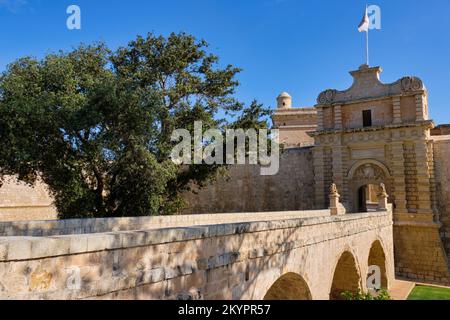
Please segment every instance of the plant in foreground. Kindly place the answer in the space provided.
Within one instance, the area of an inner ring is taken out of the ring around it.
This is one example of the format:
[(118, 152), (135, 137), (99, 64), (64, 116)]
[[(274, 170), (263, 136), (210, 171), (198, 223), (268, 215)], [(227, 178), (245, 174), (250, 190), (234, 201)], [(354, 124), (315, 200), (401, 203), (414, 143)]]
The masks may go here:
[(381, 289), (377, 291), (374, 294), (369, 292), (365, 293), (360, 290), (356, 293), (351, 292), (347, 291), (341, 293), (342, 298), (344, 298), (344, 300), (354, 301), (359, 300), (392, 300), (392, 299), (389, 293), (386, 289)]

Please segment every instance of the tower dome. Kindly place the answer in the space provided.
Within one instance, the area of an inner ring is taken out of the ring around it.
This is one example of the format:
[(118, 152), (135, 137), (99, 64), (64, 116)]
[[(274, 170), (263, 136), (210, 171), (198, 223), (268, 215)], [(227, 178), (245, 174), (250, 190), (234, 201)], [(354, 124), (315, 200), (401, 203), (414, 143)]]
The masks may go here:
[(292, 97), (286, 92), (282, 92), (278, 97), (277, 99), (278, 109), (288, 109), (292, 108)]

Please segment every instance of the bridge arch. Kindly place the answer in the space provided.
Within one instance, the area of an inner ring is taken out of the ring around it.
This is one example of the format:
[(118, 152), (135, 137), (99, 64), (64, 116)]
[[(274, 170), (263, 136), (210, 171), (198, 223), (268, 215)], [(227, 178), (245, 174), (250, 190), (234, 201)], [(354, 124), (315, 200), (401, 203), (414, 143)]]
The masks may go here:
[(270, 287), (265, 296), (263, 300), (312, 300), (311, 292), (308, 285), (302, 276), (296, 273), (287, 273), (282, 276)]
[(357, 293), (361, 288), (361, 278), (358, 265), (354, 255), (348, 250), (343, 252), (338, 261), (336, 265), (334, 270), (332, 283), (330, 291), (330, 300), (342, 300), (342, 292), (348, 292)]
[[(387, 262), (386, 257), (385, 250), (380, 240), (377, 240), (373, 242), (369, 252), (368, 259), (368, 267), (374, 266), (378, 266), (381, 272), (380, 277), (381, 275), (381, 288), (385, 289), (389, 288), (387, 273), (386, 262)], [(367, 288), (368, 286), (370, 284), (367, 284)]]

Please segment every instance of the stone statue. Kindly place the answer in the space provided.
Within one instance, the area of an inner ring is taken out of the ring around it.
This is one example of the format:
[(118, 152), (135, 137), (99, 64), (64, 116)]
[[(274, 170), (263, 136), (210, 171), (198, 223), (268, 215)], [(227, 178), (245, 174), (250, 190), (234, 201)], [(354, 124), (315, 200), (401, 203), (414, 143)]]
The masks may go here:
[(378, 209), (379, 211), (383, 211), (387, 210), (388, 204), (388, 195), (386, 189), (386, 187), (384, 183), (381, 183), (379, 187), (380, 191), (378, 195)]
[(387, 196), (387, 194), (386, 187), (384, 183), (381, 183), (379, 189), (380, 187), (380, 196)]
[(337, 194), (338, 196), (338, 192), (337, 187), (335, 183), (333, 183), (330, 188), (330, 195), (336, 196)]

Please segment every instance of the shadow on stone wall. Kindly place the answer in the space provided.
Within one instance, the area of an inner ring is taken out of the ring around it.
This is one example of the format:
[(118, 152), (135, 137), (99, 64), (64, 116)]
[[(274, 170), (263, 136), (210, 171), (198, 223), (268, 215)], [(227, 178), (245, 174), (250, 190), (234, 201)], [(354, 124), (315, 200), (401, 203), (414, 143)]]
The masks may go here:
[(260, 166), (252, 165), (239, 165), (231, 166), (227, 177), (221, 177), (212, 185), (200, 190), (194, 188), (193, 192), (184, 193), (184, 197), (188, 204), (188, 208), (182, 213), (187, 214), (215, 213), (258, 212), (277, 211), (310, 210), (314, 208), (314, 180), (312, 148), (295, 148), (286, 150), (282, 155), (279, 173), (274, 176), (260, 176)]

